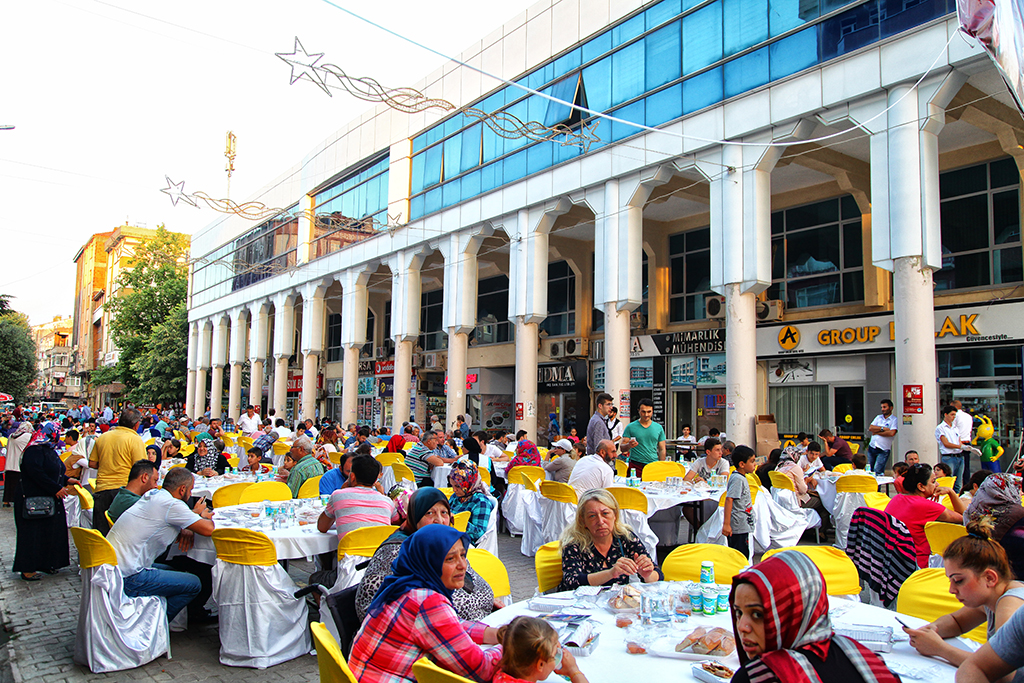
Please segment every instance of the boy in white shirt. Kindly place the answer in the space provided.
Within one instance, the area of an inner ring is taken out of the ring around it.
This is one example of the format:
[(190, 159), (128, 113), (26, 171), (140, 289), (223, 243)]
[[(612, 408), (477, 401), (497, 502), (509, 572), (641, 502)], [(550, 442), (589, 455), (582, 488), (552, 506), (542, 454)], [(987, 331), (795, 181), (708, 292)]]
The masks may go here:
[(824, 470), (824, 465), (821, 459), (821, 450), (820, 445), (816, 442), (810, 442), (807, 446), (805, 454), (801, 456), (798, 462), (807, 477), (820, 470)]

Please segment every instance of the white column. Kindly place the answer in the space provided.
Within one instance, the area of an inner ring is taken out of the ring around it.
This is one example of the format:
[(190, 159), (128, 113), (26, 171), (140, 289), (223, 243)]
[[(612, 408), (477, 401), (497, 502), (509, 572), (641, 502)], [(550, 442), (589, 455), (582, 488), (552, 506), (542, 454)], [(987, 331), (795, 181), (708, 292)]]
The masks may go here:
[(206, 321), (200, 321), (199, 341), (197, 355), (197, 369), (193, 418), (198, 419), (206, 413), (206, 393), (207, 375), (211, 360), (212, 329), (206, 325)]
[[(914, 90), (909, 83), (890, 88), (886, 96), (858, 109), (851, 108), (849, 117), (871, 133), (872, 259), (874, 265), (893, 272), (896, 381), (896, 409), (899, 415), (898, 451), (917, 450), (923, 462), (935, 463), (938, 457), (933, 432), (938, 420), (937, 372), (934, 333), (933, 271), (941, 268), (941, 236), (938, 175), (938, 134), (944, 125), (945, 108), (967, 79), (961, 72), (951, 70), (928, 77)], [(903, 412), (902, 391), (909, 386), (921, 386), (923, 414)]]
[(227, 363), (228, 329), (222, 316), (215, 320), (213, 329), (211, 387), (211, 396), (210, 401), (211, 419), (221, 419), (222, 417), (224, 367)]
[(256, 406), (256, 412), (262, 415), (262, 388), (264, 381), (264, 362), (268, 349), (268, 317), (265, 305), (257, 304), (250, 309), (249, 356), (250, 374), (249, 404)]
[(536, 441), (538, 437), (537, 432), (538, 358), (539, 334), (539, 322), (527, 322), (527, 318), (519, 317), (515, 319), (516, 331), (515, 348), (516, 352), (515, 413), (522, 407), (523, 420), (516, 419), (515, 431), (524, 430), (528, 433), (527, 438)]
[(448, 334), (446, 417), (448, 425), (452, 424), (456, 416), (466, 413), (466, 380), (468, 360), (468, 336), (476, 327), (478, 291), (478, 251), (483, 239), (493, 233), (491, 226), (483, 226), (474, 230), (453, 233), (441, 243), (440, 249), (444, 258), (444, 293), (442, 325)]
[(411, 378), (412, 374), (412, 345), (417, 339), (420, 333), (422, 281), (421, 268), (428, 251), (422, 250), (408, 250), (393, 254), (388, 261), (392, 276), (392, 335), (396, 346), (395, 363), (392, 434), (401, 430), (401, 423), (410, 419), (410, 401), (412, 394)]
[(233, 420), (237, 420), (241, 412), (241, 391), (242, 365), (245, 361), (246, 353), (246, 336), (247, 312), (244, 308), (233, 312), (231, 319), (231, 330), (229, 356), (230, 369), (229, 386), (228, 415)]
[(188, 416), (192, 416), (195, 398), (196, 374), (199, 334), (198, 323), (189, 323), (189, 330), (188, 348), (187, 365), (187, 381), (184, 412)]
[(325, 288), (321, 285), (310, 284), (304, 289), (303, 304), (303, 316), (301, 341), (303, 357), (303, 381), (301, 397), (301, 418), (316, 419), (316, 402), (319, 358), (323, 345), (325, 306), (323, 297)]
[(343, 350), (343, 373), (342, 410), (341, 423), (345, 425), (357, 422), (358, 396), (358, 375), (359, 353), (366, 340), (366, 324), (368, 312), (368, 296), (367, 287), (370, 271), (363, 269), (353, 269), (340, 274), (339, 279), (342, 286), (342, 322), (341, 339)]
[(276, 411), (276, 417), (287, 421), (287, 384), (289, 359), (294, 351), (294, 332), (295, 324), (294, 297), (290, 294), (280, 294), (275, 299), (275, 317), (274, 350), (275, 364), (273, 405)]

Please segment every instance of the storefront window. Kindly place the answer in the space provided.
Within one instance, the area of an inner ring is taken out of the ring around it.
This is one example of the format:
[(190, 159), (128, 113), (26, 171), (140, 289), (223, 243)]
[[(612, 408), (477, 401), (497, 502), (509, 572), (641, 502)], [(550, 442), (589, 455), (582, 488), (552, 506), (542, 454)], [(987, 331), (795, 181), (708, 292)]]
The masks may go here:
[(1021, 365), (1022, 350), (1019, 346), (1006, 347), (982, 349), (961, 349), (938, 352), (940, 381), (939, 388), (940, 403), (944, 405), (953, 400), (961, 400), (964, 409), (977, 417), (986, 416), (991, 419), (995, 430), (995, 437), (1006, 450), (1002, 461), (1005, 466), (1012, 459), (1020, 445), (1023, 416), (1022, 409)]
[(829, 387), (821, 385), (809, 385), (805, 386), (769, 386), (769, 412), (775, 415), (779, 433), (797, 433), (801, 431), (816, 435), (821, 430), (829, 427)]
[(566, 260), (548, 264), (548, 317), (539, 325), (540, 329), (545, 331), (551, 336), (558, 336), (571, 335), (575, 333), (575, 275)]
[(422, 332), (419, 343), (421, 348), (426, 351), (442, 349), (446, 347), (447, 334), (442, 330), (443, 314), (443, 290), (439, 289), (429, 292), (424, 292), (421, 297), (421, 319), (420, 324)]
[(704, 319), (706, 315), (705, 310), (705, 298), (712, 294), (710, 286), (710, 227), (706, 227), (669, 236), (671, 279), (670, 304), (670, 321), (675, 322)]
[(507, 275), (501, 275), (483, 279), (478, 284), (477, 326), (470, 338), (473, 344), (482, 344), (503, 343), (511, 341), (513, 337), (513, 327), (508, 317), (509, 281)]

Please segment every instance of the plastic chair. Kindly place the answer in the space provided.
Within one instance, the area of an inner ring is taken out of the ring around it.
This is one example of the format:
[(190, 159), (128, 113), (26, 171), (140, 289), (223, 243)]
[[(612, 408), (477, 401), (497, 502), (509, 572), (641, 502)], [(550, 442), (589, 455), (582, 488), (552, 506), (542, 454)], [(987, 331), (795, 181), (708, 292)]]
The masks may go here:
[[(186, 457), (192, 454), (196, 449), (196, 445), (189, 443), (185, 443), (179, 452), (179, 457)], [(184, 466), (183, 464), (175, 466)]]
[(555, 588), (561, 583), (563, 574), (562, 570), (559, 540), (542, 545), (537, 551), (535, 557), (535, 567), (538, 583), (538, 589), (539, 593), (545, 593)]
[(391, 465), (396, 481), (396, 482), (407, 481), (415, 483), (415, 476), (411, 469), (406, 465), (400, 462), (396, 462)]
[(489, 470), (482, 468), (478, 468), (478, 472), (482, 481), (489, 487), (490, 487), (492, 483), (491, 474)]
[(303, 499), (319, 497), (319, 485), (322, 475), (307, 479), (300, 487), (297, 498)]
[(638, 510), (646, 515), (649, 509), (649, 504), (646, 495), (640, 490), (636, 488), (621, 486), (608, 487), (607, 491), (613, 495), (618, 503), (621, 510)]
[(641, 478), (643, 482), (664, 481), (670, 476), (679, 476), (679, 468), (675, 462), (667, 461), (656, 461), (645, 465), (641, 474)]
[(464, 533), (467, 531), (469, 521), (471, 517), (471, 512), (467, 510), (454, 515), (452, 521), (452, 526), (458, 530)]
[(341, 459), (342, 453), (338, 451), (329, 451), (328, 454), (329, 459), (332, 464), (337, 465), (341, 464)]
[[(897, 596), (896, 609), (898, 613), (910, 615), (930, 622), (941, 616), (953, 613), (962, 607), (961, 603), (949, 593), (949, 581), (943, 568), (926, 568), (917, 570), (904, 581)], [(980, 643), (987, 643), (986, 626), (984, 623), (964, 635), (965, 637)]]
[(575, 488), (567, 484), (555, 481), (545, 480), (540, 483), (540, 492), (543, 497), (560, 503), (569, 503), (574, 506), (578, 504), (578, 496)]
[(832, 471), (839, 474), (842, 474), (849, 471), (853, 469), (852, 463), (842, 463), (834, 467)]
[(227, 433), (223, 433), (221, 438), (224, 443), (226, 447), (231, 448), (235, 447), (236, 443), (234, 438)]
[(382, 466), (382, 467), (392, 465), (397, 462), (398, 463), (404, 464), (404, 455), (396, 453), (382, 452), (375, 457)]
[(751, 490), (752, 497), (756, 494), (753, 492), (760, 490), (762, 487), (762, 483), (759, 477), (754, 473), (747, 473), (745, 476), (747, 480)]
[(809, 557), (825, 578), (827, 593), (834, 596), (849, 595), (859, 595), (861, 591), (859, 574), (856, 567), (843, 550), (829, 546), (814, 546), (804, 545), (770, 550), (764, 553), (762, 560), (767, 559), (773, 555), (784, 550), (790, 550), (802, 553)]
[(254, 484), (248, 482), (239, 482), (241, 483), (230, 484), (222, 487), (213, 492), (212, 504), (215, 509), (231, 506), (239, 504), (239, 500), (242, 492)]
[(884, 493), (876, 491), (874, 492), (866, 493), (864, 494), (865, 506), (884, 512), (888, 504), (891, 500), (889, 496)]
[(339, 543), (337, 550), (337, 578), (330, 592), (332, 593), (358, 584), (362, 579), (365, 569), (356, 568), (366, 559), (372, 557), (380, 545), (388, 538), (398, 530), (398, 526), (382, 525), (354, 529), (346, 534)]
[(150, 437), (150, 438), (144, 441), (143, 445), (147, 447), (151, 445), (154, 445), (156, 441), (154, 437)]
[(443, 494), (446, 499), (450, 500), (455, 490), (451, 487), (439, 487), (438, 490)]
[(878, 483), (876, 479), (869, 475), (845, 475), (836, 480), (836, 489), (837, 493), (850, 492), (869, 493), (878, 491)]
[(291, 445), (288, 443), (280, 440), (276, 440), (278, 441), (273, 442), (273, 451), (274, 455), (283, 456), (291, 451)]
[(964, 525), (935, 521), (925, 523), (925, 534), (933, 554), (942, 555), (950, 543), (959, 538), (967, 535), (967, 531)]
[(185, 467), (185, 463), (177, 463), (179, 464), (174, 464), (169, 467), (168, 470), (176, 468)]
[(241, 493), (239, 497), (238, 504), (243, 504), (267, 501), (283, 501), (292, 499), (291, 491), (287, 485), (281, 482), (260, 482), (252, 484)]
[(418, 683), (473, 683), (472, 680), (439, 667), (427, 658), (425, 657), (416, 661), (413, 665), (413, 672)]
[(534, 484), (541, 481), (544, 481), (546, 477), (546, 472), (542, 467), (534, 466), (521, 465), (512, 469), (510, 473), (514, 472), (518, 473), (522, 476), (528, 477)]
[(336, 641), (332, 636), (323, 622), (315, 622), (310, 625), (310, 631), (316, 648), (319, 671), (319, 677), (320, 683), (358, 683), (341, 652)]
[(628, 465), (625, 461), (620, 459), (616, 459), (615, 464), (616, 475), (622, 477), (626, 477), (628, 473)]
[(226, 458), (227, 461), (230, 467), (237, 468), (239, 464), (240, 460), (238, 456), (231, 456)]
[(529, 556), (535, 554), (538, 547), (546, 542), (558, 540), (566, 527), (574, 523), (576, 514), (578, 497), (575, 488), (567, 484), (555, 481), (545, 480), (540, 483), (540, 497), (538, 498), (540, 519), (536, 534), (524, 532), (522, 548), (523, 553)]
[(78, 485), (74, 485), (74, 490), (79, 499), (81, 508), (83, 510), (92, 510), (94, 506), (94, 499), (92, 494), (84, 488)]
[(659, 540), (650, 525), (648, 516), (650, 507), (648, 499), (645, 493), (639, 489), (620, 486), (612, 486), (607, 489), (616, 499), (619, 504), (622, 521), (629, 526), (637, 537), (644, 545), (649, 555), (653, 559), (657, 557), (657, 547)]
[(715, 582), (722, 584), (731, 582), (733, 577), (748, 565), (748, 559), (738, 551), (730, 547), (716, 544), (695, 543), (677, 547), (667, 556), (661, 568), (667, 581), (700, 581), (701, 561), (710, 560), (715, 563)]
[(239, 436), (236, 441), (237, 446), (243, 448), (247, 453), (249, 449), (254, 448), (254, 441), (251, 437), (245, 436)]
[(812, 510), (806, 510), (800, 507), (795, 485), (792, 479), (786, 473), (775, 471), (770, 471), (769, 476), (772, 487), (772, 496), (779, 505), (796, 514), (803, 516), (807, 521), (807, 528), (813, 528), (816, 535), (816, 542), (820, 544), (820, 533), (821, 519), (817, 512)]
[(467, 559), (472, 567), (490, 586), (496, 598), (511, 597), (512, 593), (508, 571), (500, 559), (488, 551), (480, 548), (470, 548), (467, 552)]
[(229, 528), (214, 530), (212, 539), (217, 552), (217, 561), (213, 569), (213, 598), (217, 602), (220, 626), (220, 662), (225, 665), (264, 668), (294, 659), (307, 653), (311, 646), (309, 633), (305, 627), (308, 611), (305, 601), (294, 597), (297, 587), (284, 568), (278, 564), (274, 544), (264, 533), (248, 529)]
[(956, 478), (952, 476), (947, 477), (938, 477), (936, 480), (936, 485), (951, 488), (955, 485)]
[(858, 454), (860, 447), (860, 443), (852, 441), (847, 443), (851, 450), (852, 454)]
[(174, 437), (183, 445), (187, 444), (190, 440), (184, 433), (178, 430), (173, 430)]
[(81, 599), (74, 648), (74, 662), (87, 666), (94, 673), (117, 671), (139, 667), (169, 652), (169, 633), (165, 600), (158, 596), (146, 596), (130, 598), (124, 595), (123, 584), (114, 547), (97, 530), (72, 526), (71, 533), (78, 552), (82, 579)]
[(417, 445), (417, 442), (408, 442), (403, 445), (403, 451), (407, 452), (409, 451)]
[[(534, 479), (530, 477), (528, 473), (519, 471), (515, 471), (513, 475), (514, 479), (514, 483), (521, 483), (527, 491), (530, 491), (536, 493), (540, 492)], [(513, 479), (509, 478), (510, 483), (513, 483)], [(514, 468), (517, 470), (520, 468)]]

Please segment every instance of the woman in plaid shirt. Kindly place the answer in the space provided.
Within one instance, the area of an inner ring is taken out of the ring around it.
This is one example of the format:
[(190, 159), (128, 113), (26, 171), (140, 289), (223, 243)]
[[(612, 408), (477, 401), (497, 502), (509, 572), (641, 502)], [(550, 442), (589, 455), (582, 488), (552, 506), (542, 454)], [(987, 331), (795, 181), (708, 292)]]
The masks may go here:
[(452, 590), (462, 588), (468, 566), (465, 555), (470, 543), (467, 535), (445, 525), (433, 524), (419, 530), (404, 543), (394, 566), (394, 573), (386, 579), (370, 606), (367, 618), (355, 638), (349, 663), (352, 672), (361, 683), (397, 683), (416, 681), (411, 669), (415, 661), (426, 655), (440, 666), (460, 675), (479, 681), (490, 681), (497, 672), (502, 652), (501, 646), (484, 651), (478, 644), (495, 644), (499, 642), (497, 630), (478, 622), (461, 622), (451, 603)]

